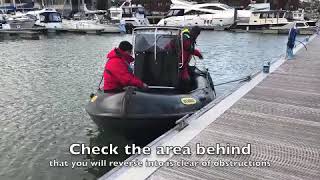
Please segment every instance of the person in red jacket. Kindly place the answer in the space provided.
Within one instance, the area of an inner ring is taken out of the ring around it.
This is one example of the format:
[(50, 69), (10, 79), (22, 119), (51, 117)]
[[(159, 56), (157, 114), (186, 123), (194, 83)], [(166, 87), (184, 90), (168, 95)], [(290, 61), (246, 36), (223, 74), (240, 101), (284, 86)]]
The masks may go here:
[(133, 86), (141, 88), (148, 88), (148, 86), (144, 83), (137, 77), (133, 74), (133, 71), (130, 66), (130, 63), (134, 61), (134, 58), (131, 56), (132, 52), (132, 45), (127, 41), (123, 41), (119, 44), (118, 48), (115, 48), (108, 53), (107, 56), (108, 60), (105, 65), (104, 76), (104, 86), (103, 88), (105, 92), (118, 92), (122, 91), (124, 87), (131, 86)]
[(181, 69), (180, 68), (180, 73), (179, 75), (181, 83), (180, 84), (181, 87), (187, 90), (190, 90), (191, 82), (188, 66), (192, 56), (194, 55), (200, 58), (201, 59), (203, 59), (203, 57), (199, 50), (195, 48), (196, 42), (197, 37), (200, 35), (201, 29), (200, 27), (196, 26), (189, 31), (189, 29), (186, 29), (182, 31), (183, 41), (183, 55), (182, 59), (183, 65)]

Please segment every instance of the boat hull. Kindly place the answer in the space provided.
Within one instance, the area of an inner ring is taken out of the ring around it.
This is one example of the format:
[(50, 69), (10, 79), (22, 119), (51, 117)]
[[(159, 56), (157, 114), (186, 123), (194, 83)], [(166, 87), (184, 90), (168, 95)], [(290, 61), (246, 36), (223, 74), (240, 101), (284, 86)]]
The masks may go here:
[(8, 21), (4, 24), (2, 24), (2, 29), (16, 29), (14, 30), (21, 29), (32, 29), (34, 27), (35, 23), (35, 21), (31, 20), (19, 21), (15, 20), (11, 20), (9, 21)]
[(122, 118), (112, 117), (100, 116), (90, 115), (91, 118), (98, 127), (103, 130), (111, 130), (118, 133), (131, 135), (140, 132), (147, 133), (151, 133), (155, 131), (168, 129), (169, 128), (173, 127), (175, 124), (176, 120), (177, 120), (182, 116), (175, 116), (164, 118), (155, 118), (157, 117), (149, 118)]
[(194, 113), (212, 101), (215, 97), (214, 89), (207, 77), (203, 74), (196, 77), (196, 83), (198, 88), (188, 93), (177, 93), (176, 90), (165, 90), (157, 89), (141, 90), (131, 87), (122, 92), (116, 93), (106, 93), (99, 91), (92, 97), (85, 109), (95, 123), (102, 129), (106, 128), (118, 131), (130, 132), (148, 129), (151, 130), (172, 127), (178, 119), (186, 115)]

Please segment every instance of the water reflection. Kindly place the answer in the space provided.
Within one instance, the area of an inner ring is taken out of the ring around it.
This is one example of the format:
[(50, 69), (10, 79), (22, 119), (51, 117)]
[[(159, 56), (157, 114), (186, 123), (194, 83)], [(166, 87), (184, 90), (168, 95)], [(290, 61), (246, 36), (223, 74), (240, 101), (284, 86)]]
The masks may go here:
[(96, 131), (89, 130), (87, 135), (90, 137), (89, 142), (90, 147), (98, 146), (99, 147), (108, 146), (112, 144), (119, 147), (118, 149), (119, 155), (105, 155), (101, 154), (97, 155), (87, 155), (86, 158), (92, 163), (96, 162), (100, 162), (104, 165), (100, 166), (90, 166), (85, 170), (96, 177), (100, 177), (113, 168), (112, 166), (110, 167), (108, 163), (116, 161), (123, 161), (129, 157), (124, 151), (124, 147), (127, 145), (131, 146), (133, 143), (137, 146), (143, 147), (145, 146), (168, 130), (173, 127), (168, 127), (164, 129), (159, 129), (156, 131), (148, 131), (148, 130), (141, 132), (136, 132), (128, 134), (125, 134), (113, 131), (112, 129), (99, 129)]
[[(124, 153), (124, 147), (127, 145), (133, 144), (134, 142), (135, 141), (129, 139), (126, 137), (111, 131), (106, 131), (100, 130), (90, 135), (89, 143), (90, 147), (98, 146), (99, 147), (107, 146), (111, 144), (115, 145), (119, 147), (119, 154), (117, 155), (102, 155), (104, 154), (95, 155), (91, 154), (86, 157), (90, 162), (97, 162), (102, 160), (106, 160), (107, 164), (112, 161), (122, 161), (129, 157), (129, 156)], [(114, 167), (109, 167), (109, 163), (107, 166), (102, 166), (89, 167), (85, 170), (98, 178)]]

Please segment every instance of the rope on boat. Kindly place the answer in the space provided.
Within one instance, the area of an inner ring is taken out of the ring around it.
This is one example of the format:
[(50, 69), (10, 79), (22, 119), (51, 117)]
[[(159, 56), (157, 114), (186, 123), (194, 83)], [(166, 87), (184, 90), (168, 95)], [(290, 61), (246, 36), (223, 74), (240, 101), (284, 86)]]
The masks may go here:
[(301, 43), (305, 48), (307, 51), (307, 49), (306, 45), (302, 42), (298, 40), (294, 40), (297, 42)]
[(99, 85), (98, 86), (98, 90), (100, 90), (101, 84), (103, 80), (104, 76), (104, 73), (102, 73), (101, 79)]
[(136, 88), (131, 86), (129, 86), (125, 88), (125, 93), (122, 99), (122, 104), (120, 112), (121, 112), (121, 118), (126, 118), (126, 117), (128, 113), (128, 104), (129, 104), (133, 93)]
[[(102, 90), (100, 89), (102, 81), (103, 81), (103, 76), (104, 78), (103, 73), (100, 81), (100, 82), (98, 86), (97, 91), (98, 91)], [(90, 99), (92, 99), (95, 95), (95, 93), (91, 93), (90, 95)]]
[(217, 86), (218, 86), (230, 83), (241, 81), (241, 82), (250, 81), (252, 78), (250, 74), (249, 76), (247, 76), (243, 78), (233, 80), (221, 83), (214, 85)]

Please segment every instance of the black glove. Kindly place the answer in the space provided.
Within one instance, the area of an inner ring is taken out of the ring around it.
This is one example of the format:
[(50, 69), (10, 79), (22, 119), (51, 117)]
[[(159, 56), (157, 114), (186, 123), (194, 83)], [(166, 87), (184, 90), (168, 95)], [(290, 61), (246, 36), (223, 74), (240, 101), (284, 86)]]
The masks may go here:
[(203, 57), (201, 53), (199, 56), (199, 59), (203, 59)]

